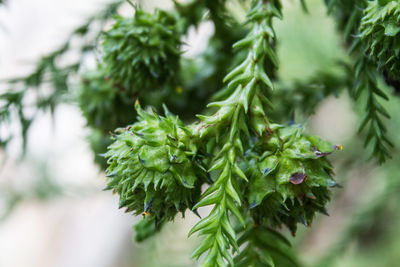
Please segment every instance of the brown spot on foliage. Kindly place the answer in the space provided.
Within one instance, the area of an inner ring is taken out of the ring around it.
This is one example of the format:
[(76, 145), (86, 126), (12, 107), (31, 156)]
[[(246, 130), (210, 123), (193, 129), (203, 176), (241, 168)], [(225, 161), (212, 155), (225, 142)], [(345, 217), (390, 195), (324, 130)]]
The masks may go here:
[(291, 179), (290, 177), (290, 182), (295, 185), (303, 183), (306, 179), (307, 177), (305, 173), (298, 173), (300, 172), (292, 174)]

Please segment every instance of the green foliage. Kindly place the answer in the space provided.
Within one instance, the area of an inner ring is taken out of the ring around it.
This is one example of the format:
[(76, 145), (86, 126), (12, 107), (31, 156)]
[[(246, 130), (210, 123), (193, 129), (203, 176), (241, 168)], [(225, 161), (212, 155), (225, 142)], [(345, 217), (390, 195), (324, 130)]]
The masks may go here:
[(135, 115), (132, 111), (133, 101), (126, 90), (120, 87), (111, 80), (103, 68), (99, 67), (99, 69), (90, 71), (82, 75), (82, 81), (80, 85), (78, 100), (83, 115), (86, 119), (88, 126), (99, 129), (107, 133), (120, 126), (129, 124), (135, 117)]
[(153, 14), (147, 13), (141, 10), (137, 9), (133, 18), (116, 17), (116, 21), (111, 30), (105, 33), (103, 42), (104, 54), (104, 63), (110, 76), (115, 83), (119, 84), (128, 91), (133, 92), (141, 90), (153, 90), (159, 88), (164, 84), (169, 82), (175, 77), (179, 67), (179, 60), (180, 52), (179, 47), (181, 43), (181, 33), (177, 23), (177, 18), (171, 13), (158, 10)]
[(163, 221), (157, 221), (156, 223), (156, 217), (152, 216), (145, 219), (141, 220), (133, 227), (135, 232), (135, 236), (134, 238), (136, 242), (141, 242), (152, 236), (158, 232), (161, 229)]
[(373, 1), (368, 3), (368, 7), (364, 11), (364, 15), (361, 22), (360, 29), (360, 37), (365, 44), (365, 52), (370, 59), (374, 61), (378, 68), (386, 72), (389, 76), (398, 80), (400, 79), (400, 62), (399, 64), (400, 54), (400, 3), (397, 1)]
[[(137, 214), (150, 212), (155, 218), (155, 222), (173, 219), (178, 211), (184, 212), (186, 208), (196, 209), (205, 206), (213, 205), (211, 212), (193, 227), (189, 235), (197, 232), (205, 237), (192, 256), (198, 259), (204, 253), (208, 253), (202, 262), (202, 266), (224, 266), (228, 263), (233, 266), (234, 262), (229, 250), (239, 252), (233, 221), (235, 217), (241, 225), (245, 226), (244, 216), (250, 215), (253, 220), (263, 225), (278, 226), (285, 224), (295, 233), (298, 221), (308, 225), (317, 211), (325, 213), (325, 206), (330, 197), (327, 187), (337, 185), (331, 178), (332, 169), (329, 163), (324, 157), (335, 149), (332, 145), (313, 136), (303, 135), (300, 128), (270, 124), (265, 112), (266, 108), (272, 106), (266, 96), (273, 87), (271, 79), (278, 64), (275, 52), (271, 46), (275, 41), (275, 33), (272, 27), (272, 18), (282, 18), (279, 1), (265, 3), (258, 0), (248, 14), (248, 23), (253, 25), (247, 35), (241, 40), (234, 44), (234, 48), (243, 50), (245, 56), (223, 80), (230, 82), (220, 95), (221, 101), (211, 103), (207, 106), (218, 108), (212, 116), (197, 115), (202, 120), (188, 126), (171, 124), (172, 120), (169, 116), (162, 118), (155, 114), (151, 115), (140, 110), (140, 121), (126, 128), (118, 130), (116, 140), (107, 153), (109, 166), (108, 173), (111, 178), (107, 188), (116, 191), (120, 196), (122, 206), (126, 206)], [(201, 182), (196, 185), (196, 177), (209, 176), (210, 185), (197, 202), (192, 195), (198, 196)], [(179, 153), (191, 155), (192, 159), (182, 156), (181, 172), (175, 170), (174, 159), (179, 158)], [(175, 181), (164, 191), (157, 192), (157, 186), (160, 181)], [(178, 148), (174, 142), (183, 142), (177, 152), (171, 152), (172, 147)], [(269, 264), (273, 264), (272, 255), (263, 253), (263, 258), (269, 258)], [(211, 154), (211, 159), (192, 157)], [(199, 166), (197, 173), (192, 171), (196, 162)], [(148, 226), (148, 223), (140, 223), (139, 226)], [(246, 231), (252, 232), (251, 228)]]
[[(100, 33), (99, 30), (91, 30), (93, 25), (100, 23), (102, 25), (114, 14), (123, 1), (115, 1), (110, 4), (93, 16), (89, 17), (83, 24), (75, 29), (61, 46), (48, 54), (41, 57), (31, 73), (23, 77), (14, 78), (7, 81), (8, 90), (0, 94), (0, 122), (3, 126), (9, 124), (12, 116), (16, 115), (21, 130), (20, 134), (23, 140), (23, 149), (26, 149), (27, 138), (28, 132), (32, 123), (40, 112), (49, 110), (53, 114), (55, 109), (61, 102), (65, 102), (69, 100), (70, 86), (69, 81), (78, 71), (83, 61), (84, 56), (89, 52), (94, 50), (96, 46), (97, 37)], [(77, 52), (80, 56), (77, 61), (67, 65), (63, 65), (59, 63), (67, 53), (72, 51)], [(3, 136), (2, 132), (0, 135), (0, 147), (5, 147), (13, 137), (12, 133), (8, 136)], [(72, 40), (77, 38), (83, 42), (77, 47), (72, 46)], [(33, 96), (34, 101), (31, 105), (26, 105), (27, 95)], [(89, 36), (94, 33), (95, 39)], [(46, 90), (42, 89), (47, 86)]]
[[(275, 16), (281, 16), (279, 3), (264, 3), (259, 1), (248, 14), (248, 23), (254, 23), (253, 28), (244, 39), (236, 43), (234, 47), (246, 49), (247, 55), (243, 62), (228, 74), (224, 79), (229, 82), (227, 89), (231, 93), (226, 100), (209, 104), (220, 109), (211, 116), (197, 116), (203, 121), (194, 127), (195, 132), (201, 139), (205, 138), (211, 133), (216, 133), (217, 137), (214, 142), (221, 147), (208, 171), (219, 171), (219, 175), (211, 186), (203, 194), (200, 201), (195, 207), (214, 205), (210, 214), (195, 225), (188, 235), (197, 232), (206, 236), (202, 243), (191, 256), (198, 258), (208, 250), (206, 258), (202, 261), (202, 266), (225, 266), (224, 258), (233, 266), (233, 260), (228, 251), (229, 247), (239, 251), (236, 241), (236, 235), (229, 217), (228, 212), (232, 213), (244, 226), (244, 221), (237, 206), (241, 206), (243, 196), (238, 190), (236, 175), (247, 182), (246, 176), (240, 168), (237, 159), (243, 157), (244, 149), (242, 139), (242, 134), (249, 135), (246, 115), (252, 102), (256, 99), (255, 94), (263, 89), (272, 88), (272, 84), (263, 67), (266, 57), (276, 63), (275, 55), (268, 42), (273, 39), (275, 35), (271, 27), (271, 19)], [(251, 122), (256, 131), (264, 131), (258, 125), (265, 123), (265, 119), (253, 118)], [(263, 114), (262, 106), (258, 105), (254, 114)], [(223, 131), (226, 125), (230, 125), (229, 131)]]
[(290, 250), (290, 242), (281, 234), (271, 228), (252, 224), (250, 221), (247, 226), (241, 234), (238, 239), (238, 244), (241, 246), (245, 246), (239, 254), (234, 258), (235, 266), (240, 267), (255, 266), (253, 267), (262, 266), (300, 266)]
[[(33, 72), (26, 77), (13, 79), (8, 82), (18, 90), (9, 90), (0, 95), (0, 120), (5, 123), (8, 121), (13, 114), (17, 115), (21, 129), (21, 135), (23, 139), (23, 148), (26, 148), (27, 135), (29, 128), (38, 112), (49, 110), (52, 114), (57, 104), (61, 102), (67, 91), (67, 81), (70, 74), (78, 69), (79, 64), (73, 64), (66, 66), (60, 66), (56, 63), (57, 59), (67, 51), (69, 47), (69, 41), (64, 46), (41, 59)], [(28, 91), (35, 94), (35, 111), (33, 115), (27, 115), (27, 107), (23, 104), (26, 100), (25, 96)], [(53, 89), (50, 93), (42, 93), (40, 89), (43, 83), (47, 83), (51, 85)], [(2, 145), (6, 145), (12, 136), (2, 141)]]
[(364, 92), (366, 99), (365, 108), (366, 112), (359, 126), (359, 133), (365, 128), (367, 128), (367, 135), (364, 144), (365, 147), (370, 143), (372, 143), (372, 150), (370, 158), (374, 157), (381, 163), (385, 162), (386, 159), (391, 157), (388, 147), (394, 147), (393, 143), (389, 139), (387, 135), (387, 131), (382, 119), (382, 117), (390, 118), (389, 114), (379, 101), (379, 99), (390, 100), (379, 84), (379, 75), (371, 64), (367, 59), (362, 59), (356, 66), (356, 82), (354, 90), (352, 93), (354, 98), (359, 99)]
[[(375, 34), (377, 29), (383, 29), (379, 24), (379, 20), (384, 20), (386, 16), (389, 16), (390, 11), (394, 12), (395, 7), (386, 9), (382, 13), (381, 2), (373, 1), (367, 9), (368, 1), (362, 0), (353, 0), (349, 1), (337, 0), (330, 0), (328, 3), (328, 10), (335, 13), (339, 25), (339, 29), (344, 33), (345, 39), (349, 47), (349, 52), (354, 59), (353, 72), (348, 72), (355, 78), (353, 84), (349, 89), (350, 95), (356, 100), (361, 101), (360, 96), (364, 95), (366, 99), (365, 108), (365, 113), (359, 127), (359, 132), (368, 127), (366, 136), (364, 146), (371, 144), (371, 156), (368, 158), (376, 158), (380, 164), (384, 162), (391, 157), (389, 149), (393, 145), (387, 136), (386, 129), (382, 117), (390, 118), (390, 117), (384, 106), (377, 99), (389, 100), (386, 94), (385, 94), (379, 81), (385, 78), (378, 70), (384, 68), (383, 61), (379, 61), (382, 56), (386, 53), (396, 57), (396, 53), (390, 49), (391, 43), (390, 39), (383, 42), (384, 30), (379, 38)], [(384, 44), (384, 48), (375, 48), (377, 44)], [(358, 35), (352, 38), (351, 34)], [(386, 58), (385, 63), (390, 64)], [(373, 9), (377, 3), (378, 7)], [(362, 12), (365, 7), (365, 13)]]
[(166, 117), (162, 117), (153, 112), (148, 114), (137, 105), (137, 110), (139, 117), (137, 122), (126, 128), (121, 128), (116, 131), (115, 142), (109, 146), (109, 150), (106, 155), (109, 166), (107, 170), (109, 181), (106, 189), (111, 189), (120, 196), (120, 208), (125, 207), (136, 214), (154, 217), (156, 221), (173, 220), (178, 211), (183, 213), (188, 208), (192, 208), (200, 193), (199, 180), (196, 176), (193, 158), (196, 153), (196, 149), (192, 144), (187, 132), (181, 121), (166, 110)]
[[(190, 119), (203, 108), (203, 104), (219, 87), (222, 83), (221, 75), (233, 59), (231, 52), (222, 52), (218, 58), (214, 56), (217, 50), (221, 48), (221, 39), (213, 37), (215, 41), (211, 41), (207, 51), (202, 56), (194, 59), (182, 58), (179, 48), (181, 44), (181, 35), (188, 30), (189, 25), (197, 25), (204, 11), (205, 5), (202, 1), (184, 4), (176, 4), (177, 13), (157, 10), (153, 13), (148, 13), (137, 9), (134, 18), (125, 18), (118, 16), (112, 29), (104, 33), (103, 38), (104, 57), (102, 63), (98, 65), (96, 69), (86, 72), (81, 80), (78, 101), (88, 125), (93, 130), (89, 138), (92, 148), (95, 153), (95, 161), (105, 170), (105, 161), (99, 154), (104, 154), (108, 143), (110, 145), (109, 132), (116, 128), (124, 126), (135, 120), (135, 114), (132, 110), (132, 104), (138, 97), (144, 105), (150, 105), (159, 110), (164, 102), (183, 119)], [(224, 35), (223, 45), (230, 47), (238, 32), (226, 31), (217, 31), (216, 35)], [(129, 76), (131, 80), (126, 82), (120, 82)]]
[(279, 125), (270, 125), (271, 133), (254, 143), (251, 150), (246, 154), (246, 175), (250, 177), (247, 198), (250, 205), (252, 216), (258, 224), (277, 226), (284, 224), (295, 234), (298, 222), (302, 223), (307, 226), (311, 224), (316, 212), (327, 213), (325, 207), (329, 199), (328, 187), (336, 186), (336, 182), (332, 179), (333, 169), (329, 162), (325, 157), (334, 151), (337, 147), (315, 136), (304, 135), (301, 128), (294, 126), (286, 127)]
[(339, 30), (343, 32), (344, 39), (349, 42), (353, 41), (352, 35), (358, 33), (358, 27), (363, 14), (363, 9), (367, 5), (367, 0), (325, 0), (328, 9), (328, 13), (329, 13), (335, 16), (338, 26)]
[(114, 129), (128, 124), (135, 119), (136, 113), (132, 112), (133, 100), (133, 96), (112, 81), (107, 74), (104, 68), (98, 65), (98, 68), (87, 72), (82, 75), (78, 91), (78, 102), (81, 110), (91, 131), (88, 137), (91, 148), (94, 153), (94, 160), (104, 171), (107, 166), (106, 161), (103, 155), (106, 151), (111, 142), (110, 134)]

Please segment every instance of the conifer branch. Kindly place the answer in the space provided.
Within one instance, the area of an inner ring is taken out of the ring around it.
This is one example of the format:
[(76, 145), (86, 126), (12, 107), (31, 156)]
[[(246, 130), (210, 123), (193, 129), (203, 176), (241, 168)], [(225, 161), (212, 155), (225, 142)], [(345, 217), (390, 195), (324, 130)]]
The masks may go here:
[(299, 264), (293, 255), (291, 249), (291, 244), (284, 236), (271, 228), (255, 224), (250, 220), (245, 230), (241, 232), (238, 241), (238, 245), (244, 247), (238, 255), (234, 259), (235, 267), (260, 266), (289, 266), (293, 267), (300, 266)]
[(400, 7), (396, 1), (374, 1), (370, 2), (363, 0), (354, 0), (350, 1), (340, 0), (328, 0), (328, 11), (334, 13), (339, 23), (339, 28), (343, 33), (349, 49), (349, 53), (355, 62), (354, 67), (354, 75), (356, 79), (353, 84), (349, 89), (350, 94), (355, 100), (359, 100), (361, 95), (365, 95), (367, 100), (365, 110), (366, 112), (359, 126), (359, 133), (364, 129), (368, 127), (366, 138), (364, 144), (365, 148), (372, 142), (372, 150), (370, 158), (376, 158), (380, 164), (384, 163), (387, 159), (391, 157), (389, 148), (394, 146), (387, 135), (383, 117), (390, 119), (390, 115), (378, 99), (390, 100), (378, 82), (380, 80), (384, 81), (384, 73), (381, 71), (386, 69), (391, 77), (398, 75), (398, 55), (400, 51), (397, 45), (393, 45), (400, 40), (396, 36), (399, 31), (395, 29), (393, 20), (398, 20), (398, 15), (400, 11)]
[(379, 100), (389, 101), (389, 99), (385, 92), (381, 89), (378, 81), (380, 77), (375, 68), (367, 59), (363, 58), (357, 63), (355, 68), (356, 70), (355, 74), (356, 78), (355, 85), (352, 94), (355, 100), (359, 100), (362, 95), (366, 96), (365, 111), (366, 111), (358, 129), (359, 133), (365, 129), (366, 129), (367, 135), (364, 142), (364, 146), (372, 145), (372, 151), (369, 158), (376, 158), (380, 164), (384, 163), (388, 158), (391, 158), (389, 148), (394, 146), (387, 135), (387, 130), (384, 124), (383, 118), (390, 119), (390, 115), (385, 108), (380, 102)]
[[(225, 77), (224, 81), (229, 81), (228, 87), (232, 92), (228, 99), (218, 102), (214, 102), (208, 105), (219, 109), (213, 116), (197, 116), (203, 121), (193, 127), (193, 132), (199, 139), (204, 139), (212, 133), (217, 134), (217, 143), (224, 146), (215, 158), (213, 166), (208, 170), (221, 172), (218, 177), (202, 196), (200, 202), (196, 204), (194, 208), (211, 205), (215, 205), (210, 214), (195, 225), (188, 235), (198, 232), (206, 237), (195, 251), (192, 256), (197, 258), (207, 251), (209, 251), (201, 266), (226, 266), (225, 259), (232, 266), (234, 265), (232, 257), (229, 252), (230, 248), (238, 252), (238, 246), (236, 240), (236, 235), (229, 217), (228, 211), (232, 214), (244, 225), (244, 221), (237, 206), (241, 206), (242, 198), (237, 187), (236, 175), (247, 182), (246, 176), (240, 168), (237, 159), (243, 157), (244, 151), (242, 141), (242, 134), (249, 137), (248, 128), (265, 131), (265, 119), (262, 120), (263, 129), (257, 129), (257, 121), (247, 126), (247, 117), (250, 106), (261, 93), (262, 89), (269, 90), (273, 88), (272, 82), (264, 70), (264, 61), (267, 57), (277, 64), (276, 56), (270, 46), (270, 42), (276, 37), (272, 27), (272, 17), (281, 17), (279, 2), (275, 1), (271, 2), (257, 1), (248, 15), (248, 23), (252, 23), (252, 28), (246, 38), (234, 44), (235, 48), (247, 49), (247, 56), (245, 60)], [(219, 136), (219, 132), (223, 132), (223, 136)], [(259, 112), (263, 113), (262, 106)], [(224, 132), (223, 128), (228, 128)]]

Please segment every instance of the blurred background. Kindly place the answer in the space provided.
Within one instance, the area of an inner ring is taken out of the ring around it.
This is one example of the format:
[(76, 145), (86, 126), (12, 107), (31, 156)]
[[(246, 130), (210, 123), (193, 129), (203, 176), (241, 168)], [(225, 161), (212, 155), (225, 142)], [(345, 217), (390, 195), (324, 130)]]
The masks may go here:
[[(78, 106), (71, 101), (57, 107), (53, 116), (48, 112), (39, 113), (29, 132), (25, 156), (21, 158), (21, 148), (22, 138), (13, 139), (5, 151), (0, 150), (0, 267), (110, 267), (145, 266), (164, 267), (196, 266), (190, 259), (191, 252), (198, 241), (195, 236), (187, 240), (187, 232), (199, 219), (190, 213), (164, 228), (161, 233), (141, 244), (132, 242), (132, 225), (140, 219), (118, 209), (118, 197), (102, 190), (105, 185), (105, 176), (93, 161), (93, 154), (87, 141), (88, 131)], [(367, 151), (362, 147), (363, 139), (356, 134), (362, 107), (353, 104), (345, 91), (320, 103), (316, 113), (309, 119), (300, 122), (305, 124), (308, 131), (319, 135), (335, 143), (344, 145), (344, 150), (331, 157), (336, 170), (336, 178), (344, 188), (334, 189), (334, 196), (328, 211), (330, 216), (320, 216), (311, 228), (301, 227), (296, 238), (290, 238), (304, 266), (397, 266), (400, 259), (400, 194), (400, 160), (398, 148), (400, 144), (400, 116), (393, 116), (387, 128), (396, 145), (392, 160), (380, 167), (366, 160)], [(71, 31), (108, 3), (103, 0), (10, 0), (0, 7), (0, 80), (26, 75), (30, 72), (39, 58), (63, 44)], [(276, 21), (280, 63), (279, 76), (283, 84), (291, 84), (308, 80), (322, 70), (335, 73), (340, 76), (343, 71), (338, 62), (348, 60), (332, 19), (327, 16), (325, 6), (321, 0), (308, 0), (309, 14), (303, 12), (298, 1), (284, 1), (284, 21)], [(195, 57), (204, 50), (213, 27), (205, 21), (198, 29), (191, 29), (187, 41), (186, 57)], [(155, 5), (168, 8), (172, 3), (166, 1), (142, 1), (143, 8), (152, 9)], [(388, 107), (390, 114), (400, 114), (399, 98), (392, 98)], [(133, 13), (132, 6), (122, 5), (119, 12), (128, 16)], [(89, 66), (95, 64), (95, 58), (89, 58), (85, 64)], [(19, 130), (16, 124), (12, 131)], [(237, 16), (243, 16), (238, 9)], [(289, 236), (289, 232), (283, 229), (284, 233)], [(72, 53), (71, 58), (77, 57)]]

